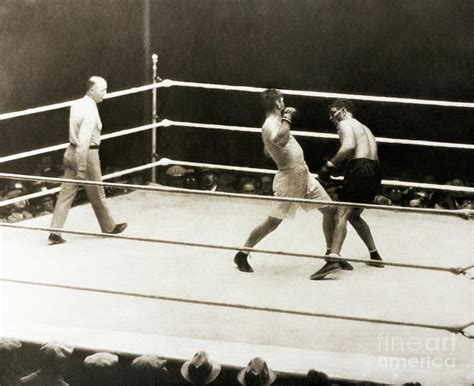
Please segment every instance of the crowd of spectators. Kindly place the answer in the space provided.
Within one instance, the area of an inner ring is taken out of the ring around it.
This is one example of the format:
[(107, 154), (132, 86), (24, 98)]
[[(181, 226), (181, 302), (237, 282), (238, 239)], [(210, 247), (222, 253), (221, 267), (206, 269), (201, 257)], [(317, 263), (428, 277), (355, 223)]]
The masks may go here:
[[(158, 168), (158, 184), (179, 188), (268, 196), (272, 195), (273, 174), (260, 174), (227, 170), (215, 170), (207, 168), (194, 168), (177, 165)], [(468, 192), (448, 191), (424, 188), (384, 186), (380, 195), (375, 198), (375, 204), (425, 208), (448, 209), (474, 209), (474, 194)], [(12, 223), (52, 213), (57, 194), (48, 194), (26, 200), (21, 200), (6, 206), (0, 206), (0, 222), (7, 222)], [(17, 180), (4, 180), (0, 188), (0, 202), (18, 197), (48, 190), (58, 184), (37, 181), (29, 182), (24, 182)], [(37, 166), (35, 173), (39, 176), (50, 177), (62, 177), (63, 171), (59, 163), (54, 163), (51, 157), (45, 155)], [(146, 172), (113, 178), (107, 181), (136, 185), (142, 185), (148, 182)], [(474, 186), (472, 182), (456, 179), (440, 182), (429, 176), (422, 181), (427, 184), (438, 184), (456, 186), (461, 188)], [(107, 196), (123, 194), (133, 191), (133, 189), (122, 187), (105, 187)], [(335, 180), (331, 185), (325, 187), (333, 199), (337, 201), (337, 193), (340, 181)], [(80, 190), (72, 206), (88, 202), (84, 191)], [(107, 167), (104, 171), (104, 176), (121, 170), (116, 167)]]
[[(274, 371), (262, 357), (256, 357), (240, 367), (223, 365), (212, 359), (206, 351), (199, 351), (187, 360), (172, 359), (153, 354), (144, 355), (108, 352), (104, 351), (96, 352), (82, 348), (77, 350), (71, 346), (56, 342), (48, 342), (41, 345), (10, 338), (0, 338), (0, 386), (18, 386), (22, 385), (39, 386), (135, 386), (175, 385), (252, 386), (288, 385), (295, 386), (312, 385), (327, 386), (331, 385), (358, 386), (382, 385), (374, 382), (331, 378), (324, 372), (310, 369), (306, 375)], [(418, 385), (420, 383), (405, 383), (405, 385)]]
[(273, 193), (272, 187), (273, 179), (273, 175), (243, 173), (232, 171), (221, 170), (219, 171), (207, 168), (186, 168), (180, 165), (173, 165), (166, 168), (161, 169), (158, 175), (158, 181), (160, 184), (178, 188), (194, 189), (232, 193), (236, 193), (271, 196)]
[[(26, 195), (38, 194), (39, 196), (17, 201), (7, 205), (0, 206), (0, 222), (14, 223), (20, 221), (49, 214), (53, 212), (57, 196), (57, 193), (51, 194), (46, 194), (49, 189), (60, 186), (58, 183), (36, 181), (4, 180), (0, 182), (0, 203)], [(43, 156), (34, 171), (34, 174), (41, 177), (55, 178), (59, 178), (63, 177), (63, 170), (61, 162), (55, 162), (51, 156)], [(133, 185), (145, 185), (146, 179), (143, 173), (134, 173), (134, 174), (113, 178), (106, 181), (111, 182)], [(105, 187), (106, 196), (113, 196), (128, 193), (134, 190), (130, 188), (114, 187)], [(73, 206), (79, 205), (87, 202), (87, 197), (84, 190), (80, 189), (73, 202)], [(104, 171), (104, 176), (121, 170), (116, 167), (107, 167)]]
[[(454, 191), (432, 190), (424, 188), (418, 188), (410, 187), (406, 188), (394, 187), (384, 187), (381, 194), (375, 198), (375, 202), (379, 204), (424, 208), (446, 209), (450, 210), (461, 209), (474, 209), (474, 194), (467, 192), (462, 188), (472, 188), (474, 185), (472, 182), (467, 182), (460, 179), (448, 180), (440, 184), (459, 187), (461, 191)], [(427, 184), (439, 184), (431, 177), (427, 177), (424, 182)]]
[[(162, 169), (159, 175), (159, 182), (164, 185), (181, 188), (259, 195), (272, 195), (273, 175), (249, 173), (234, 171), (220, 171), (207, 168), (200, 169), (188, 168), (178, 165), (173, 165)], [(426, 208), (449, 209), (474, 209), (474, 194), (465, 192), (447, 191), (424, 188), (384, 186), (381, 193), (375, 200), (375, 204)], [(427, 176), (422, 183), (448, 185), (461, 187), (474, 187), (473, 183), (457, 179), (441, 182), (436, 181), (433, 177)], [(326, 189), (333, 199), (337, 201), (337, 192), (341, 181), (334, 180)]]

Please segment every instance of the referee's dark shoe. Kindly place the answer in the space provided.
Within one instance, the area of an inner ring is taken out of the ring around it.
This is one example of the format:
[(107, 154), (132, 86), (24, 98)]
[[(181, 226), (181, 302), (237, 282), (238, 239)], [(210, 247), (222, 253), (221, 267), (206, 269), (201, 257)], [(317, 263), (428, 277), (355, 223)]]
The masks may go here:
[(63, 244), (67, 241), (64, 239), (59, 235), (51, 233), (48, 238), (48, 244), (50, 245)]
[(111, 234), (119, 234), (121, 233), (127, 228), (128, 224), (126, 223), (119, 223), (121, 224), (117, 224), (112, 231), (108, 232), (104, 232), (104, 233)]
[(249, 264), (247, 260), (248, 256), (249, 255), (241, 251), (240, 251), (235, 255), (234, 260), (234, 262), (239, 270), (239, 271), (249, 273), (254, 272), (252, 268)]

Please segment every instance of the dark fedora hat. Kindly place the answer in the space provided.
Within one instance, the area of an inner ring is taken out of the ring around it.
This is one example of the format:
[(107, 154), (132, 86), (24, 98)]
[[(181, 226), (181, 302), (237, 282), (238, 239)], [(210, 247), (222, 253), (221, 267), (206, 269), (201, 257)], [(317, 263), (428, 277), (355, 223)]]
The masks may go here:
[(191, 360), (184, 363), (181, 368), (181, 373), (186, 380), (192, 384), (208, 384), (212, 382), (216, 379), (219, 374), (221, 370), (221, 366), (219, 363), (212, 361), (207, 353), (203, 351), (198, 351)]
[(251, 360), (248, 364), (246, 368), (240, 371), (237, 376), (239, 383), (245, 386), (266, 386), (270, 385), (274, 382), (277, 377), (277, 373), (270, 369), (265, 361), (261, 357), (256, 357)]

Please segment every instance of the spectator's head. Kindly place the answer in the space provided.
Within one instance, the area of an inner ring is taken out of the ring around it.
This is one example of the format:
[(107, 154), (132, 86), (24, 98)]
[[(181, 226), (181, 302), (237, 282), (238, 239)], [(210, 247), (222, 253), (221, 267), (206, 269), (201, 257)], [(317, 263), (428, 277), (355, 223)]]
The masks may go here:
[[(42, 211), (49, 212), (53, 212), (54, 210), (55, 201), (54, 196), (49, 194), (45, 195), (39, 197), (30, 199), (29, 203), (34, 206), (38, 209)], [(30, 193), (46, 192), (48, 189), (47, 185), (41, 182), (36, 182), (31, 186)]]
[(167, 380), (168, 372), (166, 365), (167, 361), (159, 356), (153, 355), (143, 355), (134, 359), (132, 363), (133, 375), (134, 384), (141, 385), (160, 385), (166, 378)]
[(44, 366), (45, 368), (58, 370), (62, 369), (65, 364), (71, 355), (74, 349), (73, 348), (63, 344), (55, 342), (49, 342), (44, 344), (40, 349), (41, 353), (42, 353)]
[[(62, 162), (57, 162), (52, 155), (44, 155), (41, 159), (37, 165), (36, 164), (35, 173), (37, 175), (47, 177), (59, 177), (64, 176), (64, 167)], [(53, 182), (43, 182), (41, 183), (49, 187), (53, 187), (57, 184)]]
[(194, 171), (189, 172), (189, 170), (184, 178), (184, 180), (183, 187), (187, 189), (197, 189), (198, 187), (198, 183), (194, 174)]
[[(12, 199), (27, 194), (27, 187), (21, 182), (12, 180), (7, 183), (5, 187), (3, 196), (4, 200)], [(26, 201), (20, 201), (10, 205), (15, 209), (24, 209), (27, 205)]]
[(263, 175), (262, 177), (261, 175), (260, 181), (261, 193), (264, 195), (271, 195), (273, 194), (273, 190), (272, 186), (273, 182), (273, 178), (272, 177), (267, 175)]
[(85, 367), (90, 368), (103, 368), (103, 369), (115, 367), (118, 363), (118, 356), (114, 354), (106, 352), (99, 352), (88, 356), (84, 359), (84, 363)]
[(189, 383), (197, 385), (204, 385), (209, 384), (215, 380), (218, 376), (221, 370), (221, 365), (216, 362), (211, 360), (206, 352), (202, 351), (198, 351), (191, 360), (184, 363), (181, 368), (181, 374)]
[(277, 373), (270, 369), (265, 361), (261, 357), (256, 357), (251, 360), (248, 364), (246, 368), (240, 371), (237, 376), (239, 383), (245, 386), (266, 386), (270, 385), (274, 382), (277, 377)]
[[(454, 179), (451, 183), (451, 185), (459, 187), (461, 187), (465, 186), (465, 184), (463, 180), (459, 179)], [(463, 197), (464, 193), (462, 192), (452, 192), (452, 196), (455, 198), (459, 198)]]
[(400, 204), (403, 198), (403, 192), (400, 188), (396, 187), (394, 187), (389, 191), (387, 195), (390, 200), (395, 204)]
[(174, 165), (170, 166), (166, 169), (165, 178), (164, 184), (170, 186), (178, 188), (183, 188), (184, 180), (185, 176), (187, 172), (185, 168), (183, 166), (177, 165)]
[(199, 174), (199, 188), (203, 190), (207, 190), (211, 191), (216, 189), (217, 187), (217, 179), (218, 179), (217, 175), (213, 170), (209, 169), (203, 169)]
[(249, 177), (242, 177), (239, 181), (238, 188), (239, 186), (238, 192), (244, 194), (259, 194), (259, 183), (255, 178)]
[(240, 193), (245, 194), (257, 195), (259, 193), (258, 190), (256, 182), (257, 181), (249, 180), (247, 181), (246, 181), (242, 184)]
[(83, 364), (84, 364), (86, 377), (89, 384), (106, 385), (115, 385), (117, 376), (116, 372), (119, 359), (117, 355), (105, 352), (99, 352), (85, 358)]
[(236, 184), (237, 178), (234, 174), (227, 172), (223, 172), (218, 174), (218, 183), (219, 187), (230, 186), (232, 186)]
[(331, 384), (327, 375), (323, 372), (317, 371), (313, 369), (310, 369), (307, 374), (307, 377), (309, 385), (328, 386), (332, 385)]
[(20, 181), (12, 180), (10, 180), (5, 186), (3, 194), (4, 198), (5, 199), (9, 199), (17, 197), (26, 194), (27, 190), (25, 185)]
[(7, 372), (15, 367), (17, 360), (17, 354), (22, 346), (21, 342), (15, 339), (5, 338), (0, 338), (0, 376), (3, 372)]
[(409, 206), (412, 207), (417, 207), (421, 208), (426, 207), (429, 201), (429, 195), (427, 192), (421, 191), (417, 191), (413, 193), (413, 197), (412, 198), (409, 202)]
[(38, 175), (45, 176), (50, 172), (53, 167), (53, 159), (51, 155), (43, 155), (41, 158), (40, 162), (37, 164), (36, 171)]
[(377, 195), (374, 199), (374, 203), (380, 205), (392, 205), (392, 200), (384, 195)]

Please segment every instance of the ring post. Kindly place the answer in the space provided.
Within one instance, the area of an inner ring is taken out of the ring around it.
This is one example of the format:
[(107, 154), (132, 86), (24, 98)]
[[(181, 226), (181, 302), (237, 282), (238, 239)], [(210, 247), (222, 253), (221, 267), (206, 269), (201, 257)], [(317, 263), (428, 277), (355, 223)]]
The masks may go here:
[[(158, 118), (157, 113), (157, 88), (153, 88), (152, 93), (152, 123), (155, 124)], [(157, 161), (156, 140), (156, 128), (152, 128), (151, 149), (151, 161), (152, 163)], [(158, 79), (157, 74), (157, 69), (158, 55), (153, 53), (152, 58), (153, 67), (152, 65), (153, 83), (156, 84)], [(151, 179), (154, 184), (156, 181), (156, 167), (152, 167), (152, 172)]]

